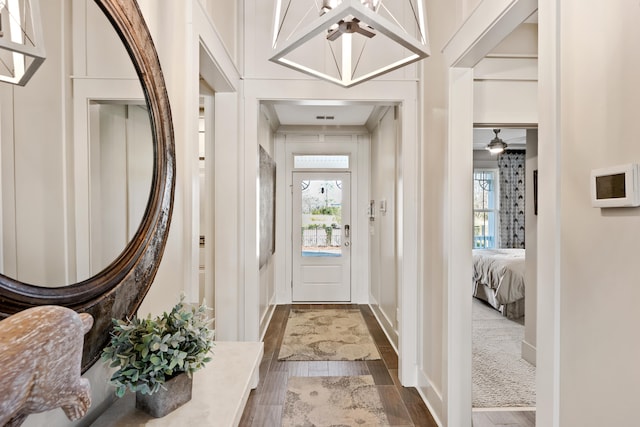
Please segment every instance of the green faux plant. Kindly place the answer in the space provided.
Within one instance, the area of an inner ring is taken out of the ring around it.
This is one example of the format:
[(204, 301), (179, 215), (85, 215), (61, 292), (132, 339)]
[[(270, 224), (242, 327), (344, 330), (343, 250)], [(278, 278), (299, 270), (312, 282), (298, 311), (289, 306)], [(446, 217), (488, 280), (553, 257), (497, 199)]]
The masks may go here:
[(212, 359), (208, 354), (212, 352), (214, 331), (208, 327), (210, 321), (207, 316), (207, 307), (203, 304), (197, 307), (184, 303), (184, 296), (181, 296), (180, 301), (172, 310), (152, 319), (150, 315), (145, 319), (134, 318), (125, 320), (112, 319), (114, 326), (109, 345), (102, 350), (102, 360), (110, 363), (110, 367), (117, 368), (109, 382), (116, 387), (116, 395), (121, 398), (127, 390), (146, 394), (152, 394), (159, 390), (163, 383), (172, 377), (183, 372), (190, 376)]

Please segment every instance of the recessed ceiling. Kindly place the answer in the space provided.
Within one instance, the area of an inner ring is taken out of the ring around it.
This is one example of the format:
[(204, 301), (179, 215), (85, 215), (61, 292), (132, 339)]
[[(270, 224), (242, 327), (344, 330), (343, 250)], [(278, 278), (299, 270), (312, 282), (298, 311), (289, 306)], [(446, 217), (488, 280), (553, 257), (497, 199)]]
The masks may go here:
[(306, 103), (273, 103), (273, 108), (281, 125), (315, 126), (319, 125), (324, 126), (363, 126), (372, 115), (376, 106), (371, 104), (321, 103), (304, 102)]
[[(378, 110), (382, 106), (371, 103), (358, 103), (342, 101), (279, 101), (275, 102), (267, 102), (276, 116), (280, 125), (293, 126), (364, 126), (367, 122)], [(507, 143), (510, 149), (524, 149), (526, 145), (526, 129), (501, 128), (499, 137)], [(486, 146), (495, 136), (492, 128), (473, 128), (473, 150), (484, 150)]]

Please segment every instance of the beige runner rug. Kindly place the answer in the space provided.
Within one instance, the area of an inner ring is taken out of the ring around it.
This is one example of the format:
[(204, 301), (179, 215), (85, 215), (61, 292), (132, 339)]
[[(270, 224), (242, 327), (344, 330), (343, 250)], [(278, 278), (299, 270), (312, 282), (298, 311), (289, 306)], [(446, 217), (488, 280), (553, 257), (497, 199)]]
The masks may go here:
[(380, 356), (359, 309), (292, 309), (286, 326), (283, 340), (278, 358), (280, 360), (313, 361), (336, 361), (379, 360)]
[(378, 392), (371, 376), (351, 376), (347, 377), (290, 377), (288, 381), (285, 402), (283, 408), (282, 427), (305, 426), (390, 426), (387, 418)]

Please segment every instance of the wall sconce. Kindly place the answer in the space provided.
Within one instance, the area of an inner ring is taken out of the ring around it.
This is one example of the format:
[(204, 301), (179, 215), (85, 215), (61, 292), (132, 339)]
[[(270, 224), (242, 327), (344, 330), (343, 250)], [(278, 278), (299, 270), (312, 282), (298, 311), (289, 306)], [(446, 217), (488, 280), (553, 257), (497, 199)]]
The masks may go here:
[(273, 40), (272, 44), (275, 54), (269, 59), (274, 62), (345, 87), (353, 86), (430, 56), (423, 0), (320, 0), (316, 1), (300, 0), (276, 0)]
[(26, 84), (46, 58), (39, 4), (39, 0), (0, 0), (0, 81), (22, 86)]
[(491, 141), (485, 148), (492, 154), (499, 154), (505, 151), (508, 145), (501, 139), (500, 139), (498, 135), (501, 130), (499, 129), (492, 129), (496, 136)]

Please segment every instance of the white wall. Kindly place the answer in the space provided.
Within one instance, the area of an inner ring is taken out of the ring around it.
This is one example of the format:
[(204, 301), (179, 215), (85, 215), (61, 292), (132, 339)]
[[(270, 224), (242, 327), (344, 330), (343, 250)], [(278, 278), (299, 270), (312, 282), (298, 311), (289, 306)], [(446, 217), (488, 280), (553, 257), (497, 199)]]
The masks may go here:
[[(524, 23), (519, 26), (495, 47), (491, 50), (490, 57), (501, 58), (511, 58), (515, 59), (530, 58), (536, 58), (538, 54), (538, 27), (537, 23)], [(514, 71), (511, 68), (510, 72)]]
[(491, 155), (487, 150), (481, 149), (483, 150), (473, 150), (473, 165), (474, 169), (477, 168), (498, 169), (498, 157), (495, 155)]
[[(224, 41), (212, 23), (202, 2), (195, 0), (180, 2), (157, 2), (150, 0), (139, 0), (140, 6), (155, 43), (164, 75), (172, 111), (176, 152), (176, 184), (172, 222), (164, 255), (154, 282), (140, 309), (141, 314), (161, 312), (170, 308), (184, 291), (189, 300), (196, 301), (199, 293), (199, 245), (200, 225), (199, 150), (198, 143), (201, 72), (206, 74), (207, 83), (215, 92), (215, 119), (212, 128), (215, 135), (214, 171), (215, 197), (225, 201), (225, 205), (215, 204), (215, 265), (227, 265), (227, 269), (215, 273), (215, 292), (216, 334), (219, 339), (237, 340), (240, 332), (239, 318), (241, 293), (240, 285), (238, 223), (239, 210), (238, 197), (238, 152), (239, 126), (237, 97), (235, 93), (239, 79), (237, 68), (229, 53), (234, 50), (224, 45), (235, 41)], [(216, 8), (216, 19), (236, 22), (234, 8)], [(224, 18), (224, 10), (233, 15)], [(217, 246), (225, 242), (224, 251)], [(231, 36), (231, 30), (225, 34)]]
[(534, 124), (538, 123), (537, 108), (537, 81), (508, 81), (485, 80), (474, 82), (474, 123), (527, 124)]
[(537, 24), (521, 24), (501, 42), (483, 59), (474, 67), (474, 123), (507, 124), (534, 124), (538, 123), (537, 104), (537, 28)]
[(238, 15), (239, 2), (224, 0), (199, 0), (203, 6), (229, 52), (230, 56), (234, 59), (237, 64), (240, 60), (238, 29), (239, 22)]
[[(397, 246), (397, 195), (398, 175), (397, 166), (399, 162), (398, 155), (399, 146), (397, 121), (394, 107), (389, 107), (373, 129), (371, 139), (371, 167), (370, 171), (371, 179), (371, 199), (375, 201), (374, 212), (375, 221), (369, 222), (370, 246), (370, 285), (371, 305), (392, 343), (397, 347), (398, 343), (398, 270), (397, 259), (398, 255)], [(382, 208), (383, 202), (386, 206), (386, 212)]]
[[(260, 336), (263, 336), (266, 331), (271, 314), (275, 306), (275, 265), (278, 258), (283, 255), (275, 252), (260, 269), (259, 276), (259, 290), (260, 294), (259, 303), (260, 329)], [(275, 160), (275, 140), (274, 135), (269, 118), (261, 105), (259, 118), (258, 143), (255, 149), (258, 149), (258, 145), (263, 147), (268, 154)], [(280, 239), (284, 237), (284, 233), (280, 232), (276, 229), (276, 239)], [(276, 191), (286, 191), (285, 187), (281, 185)], [(276, 167), (284, 167), (284, 165), (277, 165)]]
[[(158, 54), (165, 79), (173, 118), (176, 159), (176, 183), (172, 216), (167, 243), (160, 266), (153, 283), (139, 310), (140, 315), (159, 314), (173, 306), (183, 291), (191, 299), (193, 287), (197, 293), (199, 270), (199, 200), (198, 135), (199, 98), (197, 66), (193, 70), (193, 62), (198, 62), (188, 38), (187, 17), (188, 2), (157, 2), (149, 0), (141, 0), (140, 6), (154, 41)], [(173, 27), (172, 31), (164, 30)]]
[(444, 334), (446, 322), (445, 298), (446, 260), (444, 250), (444, 234), (443, 227), (445, 223), (444, 208), (446, 188), (445, 184), (447, 157), (447, 120), (448, 98), (447, 87), (449, 79), (446, 60), (441, 53), (443, 48), (462, 21), (460, 6), (457, 2), (446, 2), (427, 0), (428, 25), (432, 46), (432, 56), (423, 62), (425, 80), (422, 87), (423, 105), (423, 138), (421, 162), (423, 197), (421, 201), (422, 217), (422, 255), (420, 264), (422, 269), (422, 279), (419, 304), (419, 340), (418, 379), (419, 389), (435, 417), (445, 423), (446, 345), (446, 338)]
[[(560, 50), (559, 105), (560, 134), (558, 140), (560, 174), (559, 178), (560, 203), (558, 209), (561, 228), (559, 237), (560, 295), (560, 322), (559, 425), (568, 426), (634, 425), (637, 418), (637, 392), (640, 381), (640, 343), (635, 337), (640, 318), (637, 303), (640, 299), (637, 265), (640, 237), (640, 209), (598, 209), (590, 206), (589, 177), (591, 169), (607, 166), (640, 161), (640, 146), (638, 142), (638, 112), (640, 108), (640, 86), (636, 77), (640, 71), (640, 58), (637, 54), (637, 42), (640, 38), (640, 8), (635, 1), (626, 0), (604, 4), (593, 4), (586, 8), (580, 0), (559, 1), (561, 32), (558, 46)], [(540, 162), (544, 162), (543, 151), (550, 146), (540, 147)], [(545, 176), (539, 178), (546, 185), (550, 185)], [(544, 315), (545, 307), (541, 307), (539, 316)]]

